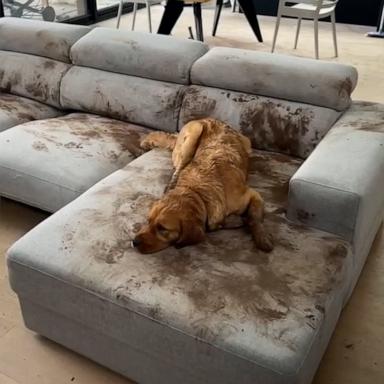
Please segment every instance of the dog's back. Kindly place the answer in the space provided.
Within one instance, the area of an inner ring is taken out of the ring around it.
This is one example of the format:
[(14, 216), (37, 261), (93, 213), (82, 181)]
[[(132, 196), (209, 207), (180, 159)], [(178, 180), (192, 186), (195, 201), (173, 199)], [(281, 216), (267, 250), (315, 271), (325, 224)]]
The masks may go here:
[(230, 127), (230, 126), (220, 121), (210, 118), (190, 122), (184, 126), (179, 135), (173, 154), (173, 158), (178, 179), (185, 177), (190, 173), (197, 179), (203, 182), (204, 179), (209, 178), (219, 179), (228, 178), (235, 173), (235, 178), (238, 179), (240, 175), (242, 184), (247, 180), (249, 156), (251, 151), (251, 144), (249, 139)]
[(223, 122), (209, 118), (207, 119), (199, 120), (198, 123), (203, 125), (203, 130), (199, 140), (193, 160), (197, 163), (203, 162), (202, 163), (211, 167), (226, 165), (230, 167), (237, 167), (242, 170), (247, 174), (248, 172), (248, 166), (249, 156), (251, 152), (251, 144), (249, 139)]

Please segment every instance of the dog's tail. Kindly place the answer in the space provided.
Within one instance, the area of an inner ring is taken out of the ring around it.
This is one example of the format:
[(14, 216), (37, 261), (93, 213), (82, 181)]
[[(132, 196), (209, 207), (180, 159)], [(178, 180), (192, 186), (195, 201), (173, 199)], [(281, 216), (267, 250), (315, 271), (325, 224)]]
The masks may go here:
[(143, 138), (140, 143), (141, 148), (148, 151), (154, 148), (168, 149), (172, 152), (176, 144), (177, 138), (177, 134), (172, 134), (164, 132), (152, 132)]

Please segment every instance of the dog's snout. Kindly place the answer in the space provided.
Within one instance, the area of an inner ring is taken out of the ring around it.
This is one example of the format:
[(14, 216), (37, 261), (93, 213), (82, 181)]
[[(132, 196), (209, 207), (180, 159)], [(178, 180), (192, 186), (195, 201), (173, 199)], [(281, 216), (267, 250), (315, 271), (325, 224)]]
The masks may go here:
[(132, 246), (134, 247), (138, 247), (140, 245), (140, 241), (139, 238), (136, 237), (136, 239), (135, 237), (132, 241)]

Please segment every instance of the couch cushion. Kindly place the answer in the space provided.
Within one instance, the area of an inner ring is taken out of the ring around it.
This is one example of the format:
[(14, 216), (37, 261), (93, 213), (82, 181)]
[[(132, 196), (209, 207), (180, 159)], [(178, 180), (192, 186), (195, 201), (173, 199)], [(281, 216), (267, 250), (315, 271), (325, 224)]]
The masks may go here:
[(69, 54), (71, 46), (81, 37), (91, 30), (88, 26), (72, 25), (60, 23), (53, 23), (36, 20), (31, 20), (12, 17), (5, 17), (0, 19), (0, 50), (4, 50), (16, 52), (27, 53), (32, 55), (41, 56), (69, 63), (70, 59)]
[(182, 39), (166, 36), (146, 33), (121, 31), (108, 28), (96, 28), (77, 42), (71, 49), (71, 56), (74, 64), (135, 76), (183, 84), (190, 84), (190, 69), (194, 61), (200, 57), (208, 51), (208, 46), (198, 41)]
[(179, 120), (179, 129), (190, 120), (208, 117), (213, 117), (221, 120), (240, 130), (243, 134), (250, 138), (253, 147), (257, 149), (266, 149), (304, 158), (308, 156), (341, 114), (332, 109), (260, 96), (200, 86), (191, 86), (185, 89)]
[(36, 121), (17, 126), (0, 134), (0, 195), (4, 196), (50, 211), (55, 211), (75, 198), (101, 179), (130, 162), (134, 158), (141, 154), (139, 146), (140, 135), (149, 132), (145, 128), (115, 120), (92, 115), (76, 113), (58, 118)]
[(351, 101), (350, 96), (357, 83), (357, 70), (351, 66), (334, 63), (283, 55), (230, 48), (217, 47), (212, 49), (192, 66), (191, 79), (193, 84), (203, 85), (289, 100), (331, 108), (341, 111), (346, 109)]
[(64, 74), (70, 67), (70, 65), (57, 61), (41, 57), (19, 53), (4, 51), (0, 51), (0, 91), (6, 92), (36, 100), (56, 107), (60, 107), (60, 83)]
[[(153, 255), (142, 255), (130, 247), (130, 241), (140, 226), (152, 201), (161, 196), (171, 174), (170, 153), (154, 149), (94, 186), (82, 196), (29, 233), (10, 250), (8, 260), (13, 288), (25, 300), (38, 303), (42, 311), (52, 312), (61, 318), (75, 320), (79, 325), (78, 338), (82, 327), (115, 340), (118, 348), (138, 351), (155, 362), (150, 366), (158, 376), (154, 383), (179, 383), (173, 371), (184, 371), (186, 383), (282, 383), (286, 384), (309, 383), (316, 369), (340, 313), (351, 270), (351, 248), (336, 236), (287, 222), (284, 213), (289, 178), (301, 163), (284, 155), (254, 152), (249, 183), (262, 193), (267, 203), (266, 224), (275, 236), (275, 249), (270, 255), (257, 250), (245, 229), (220, 231), (208, 234), (206, 241), (196, 246), (179, 249), (171, 248)], [(140, 382), (148, 382), (148, 373), (120, 354), (114, 368)], [(69, 342), (70, 338), (63, 335), (58, 338), (69, 347), (93, 357), (101, 363), (108, 364), (91, 339), (77, 343)], [(48, 321), (38, 327), (41, 334), (54, 334)], [(40, 318), (39, 308), (28, 317)], [(141, 316), (141, 322), (134, 319)]]
[(29, 121), (43, 119), (51, 118), (61, 115), (60, 111), (47, 105), (22, 97), (4, 93), (0, 93), (0, 132), (12, 127)]
[(79, 110), (86, 112), (95, 113), (165, 131), (176, 131), (181, 101), (181, 90), (184, 86), (124, 75), (88, 68), (73, 66), (64, 77), (61, 86), (61, 103), (64, 108)]

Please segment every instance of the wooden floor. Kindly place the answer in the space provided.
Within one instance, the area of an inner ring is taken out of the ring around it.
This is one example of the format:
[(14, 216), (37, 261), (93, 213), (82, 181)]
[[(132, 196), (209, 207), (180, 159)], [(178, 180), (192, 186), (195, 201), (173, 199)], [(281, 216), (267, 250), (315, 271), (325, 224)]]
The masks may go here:
[[(44, 213), (4, 199), (0, 206), (0, 254), (2, 258), (0, 265), (0, 384), (58, 384), (71, 383), (94, 384), (129, 384), (129, 381), (49, 341), (35, 335), (24, 328), (15, 296), (8, 287), (6, 266), (3, 260), (6, 249), (18, 238), (46, 217)], [(377, 384), (384, 383), (384, 237), (381, 229), (358, 284), (350, 301), (344, 311), (316, 376), (313, 384)], [(366, 38), (363, 34), (373, 28), (344, 25), (338, 25), (338, 33), (340, 57), (337, 61), (354, 64), (358, 69), (360, 74), (359, 85), (353, 98), (384, 102), (384, 40)], [(218, 32), (218, 38), (206, 38), (210, 45), (222, 45), (269, 51), (275, 18), (261, 17), (260, 22), (265, 41), (264, 45), (257, 43), (241, 14), (233, 14), (228, 10), (224, 10)], [(298, 51), (292, 51), (295, 29), (294, 20), (283, 20), (277, 47), (280, 52), (311, 57), (313, 53), (312, 28), (309, 22), (303, 23)], [(321, 24), (320, 42), (320, 54), (323, 59), (332, 60), (332, 42), (329, 24)], [(187, 36), (187, 25), (193, 25), (192, 13), (188, 9), (173, 32), (178, 36)], [(209, 33), (214, 11), (205, 8), (203, 13), (205, 24), (205, 31)], [(147, 30), (146, 11), (139, 11), (137, 25), (139, 30)], [(156, 28), (160, 19), (162, 7), (153, 7), (153, 21)], [(131, 15), (123, 16), (122, 28), (126, 28), (130, 25)], [(106, 21), (102, 25), (113, 25), (115, 21)]]

